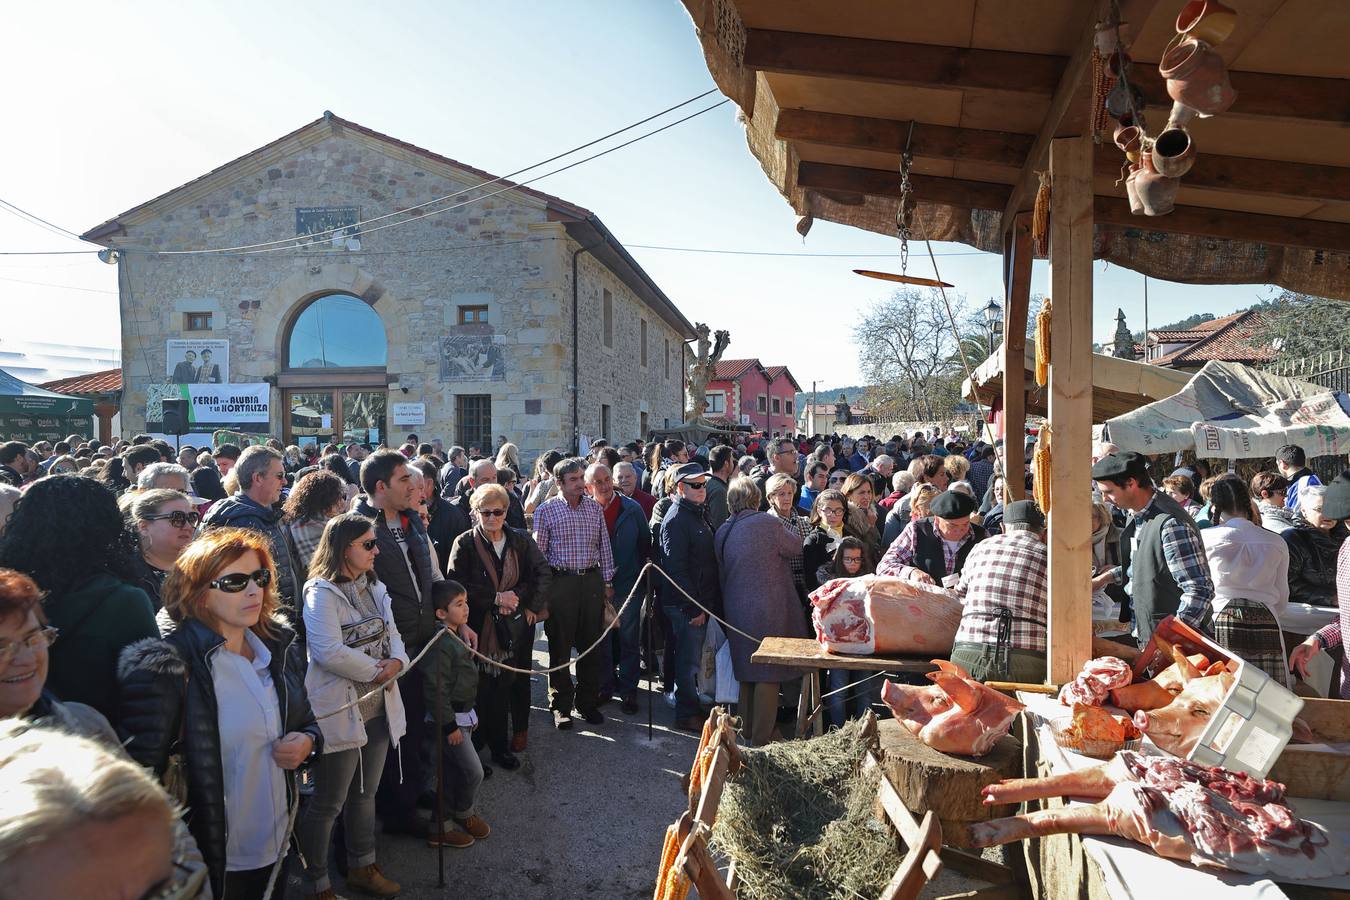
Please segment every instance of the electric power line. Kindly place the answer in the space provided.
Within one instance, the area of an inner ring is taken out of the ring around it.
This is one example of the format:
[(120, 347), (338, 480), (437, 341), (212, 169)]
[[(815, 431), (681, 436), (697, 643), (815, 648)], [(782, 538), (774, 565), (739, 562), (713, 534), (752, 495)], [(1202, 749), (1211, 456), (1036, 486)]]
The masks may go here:
[(118, 291), (113, 291), (50, 283), (9, 278), (0, 277), (0, 281), (36, 286), (63, 289), (77, 291), (117, 295)]
[[(800, 252), (741, 250), (653, 245), (631, 243), (624, 246), (628, 248), (662, 251), (698, 253), (721, 255), (811, 258), (898, 258), (898, 251), (886, 252), (876, 250), (828, 252)], [(970, 251), (935, 254), (940, 257), (987, 255), (982, 251)]]
[(27, 211), (0, 198), (0, 208), (31, 224), (37, 225), (59, 236), (68, 237), (80, 241), (80, 236), (49, 221)]

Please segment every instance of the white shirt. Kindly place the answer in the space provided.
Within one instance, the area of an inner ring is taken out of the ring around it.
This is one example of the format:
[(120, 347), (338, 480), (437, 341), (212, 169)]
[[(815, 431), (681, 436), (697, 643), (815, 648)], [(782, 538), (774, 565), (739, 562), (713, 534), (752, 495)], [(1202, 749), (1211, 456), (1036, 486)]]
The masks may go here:
[(1215, 591), (1213, 610), (1219, 613), (1231, 599), (1247, 599), (1263, 602), (1279, 620), (1283, 618), (1289, 602), (1288, 567), (1288, 548), (1282, 538), (1245, 518), (1236, 517), (1201, 531)]
[(288, 816), (285, 775), (272, 756), (273, 746), (282, 736), (281, 708), (269, 669), (271, 658), (269, 650), (253, 632), (245, 631), (245, 638), (255, 657), (251, 661), (222, 647), (212, 655), (211, 669), (218, 710), (218, 725), (228, 831), (225, 868), (230, 871), (245, 871), (273, 865), (285, 850), (285, 833)]

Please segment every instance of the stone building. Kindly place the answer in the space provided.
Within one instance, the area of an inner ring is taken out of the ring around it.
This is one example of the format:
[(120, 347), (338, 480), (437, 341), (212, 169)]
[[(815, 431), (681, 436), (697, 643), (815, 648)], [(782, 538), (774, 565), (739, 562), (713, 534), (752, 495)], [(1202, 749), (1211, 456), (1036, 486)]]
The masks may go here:
[(549, 447), (574, 448), (578, 435), (623, 440), (681, 421), (685, 341), (694, 336), (693, 327), (594, 214), (562, 199), (524, 187), (327, 113), (300, 129), (97, 226), (83, 237), (117, 252), (122, 325), (122, 433), (160, 430), (160, 398), (183, 395), (193, 407), (194, 434), (218, 427), (269, 433), (289, 443), (364, 441), (397, 445), (409, 432), (488, 450), (504, 434), (530, 456)]

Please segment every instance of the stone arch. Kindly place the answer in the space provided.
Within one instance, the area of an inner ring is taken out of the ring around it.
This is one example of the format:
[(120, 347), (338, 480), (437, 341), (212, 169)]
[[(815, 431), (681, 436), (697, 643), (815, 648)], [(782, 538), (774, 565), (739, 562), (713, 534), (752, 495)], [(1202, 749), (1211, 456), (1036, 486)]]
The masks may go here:
[(405, 366), (404, 348), (408, 345), (408, 329), (406, 317), (399, 313), (399, 301), (372, 276), (356, 265), (347, 263), (308, 266), (284, 279), (275, 286), (261, 305), (254, 320), (255, 335), (270, 335), (278, 372), (286, 366), (288, 359), (288, 342), (292, 323), (312, 301), (324, 295), (342, 293), (353, 295), (363, 300), (378, 314), (384, 326), (387, 345), (386, 371), (394, 378)]

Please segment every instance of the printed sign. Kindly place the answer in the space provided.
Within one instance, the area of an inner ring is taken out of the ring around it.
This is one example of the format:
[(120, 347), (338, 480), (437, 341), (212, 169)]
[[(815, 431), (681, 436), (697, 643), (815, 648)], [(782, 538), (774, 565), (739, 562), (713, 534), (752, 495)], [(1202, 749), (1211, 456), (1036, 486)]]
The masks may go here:
[(296, 234), (301, 240), (298, 244), (308, 250), (330, 250), (337, 251), (362, 249), (358, 235), (361, 212), (360, 206), (340, 206), (336, 207), (301, 207), (296, 209)]
[(229, 341), (225, 339), (168, 339), (166, 343), (166, 380), (173, 384), (224, 384), (230, 381), (229, 362)]
[(422, 402), (402, 402), (392, 404), (391, 408), (392, 416), (392, 424), (396, 426), (420, 426), (426, 423), (426, 404)]
[(266, 424), (269, 420), (270, 410), (270, 386), (265, 383), (254, 384), (200, 385), (181, 385), (183, 398), (188, 401), (189, 422), (194, 425), (224, 425), (258, 423)]

